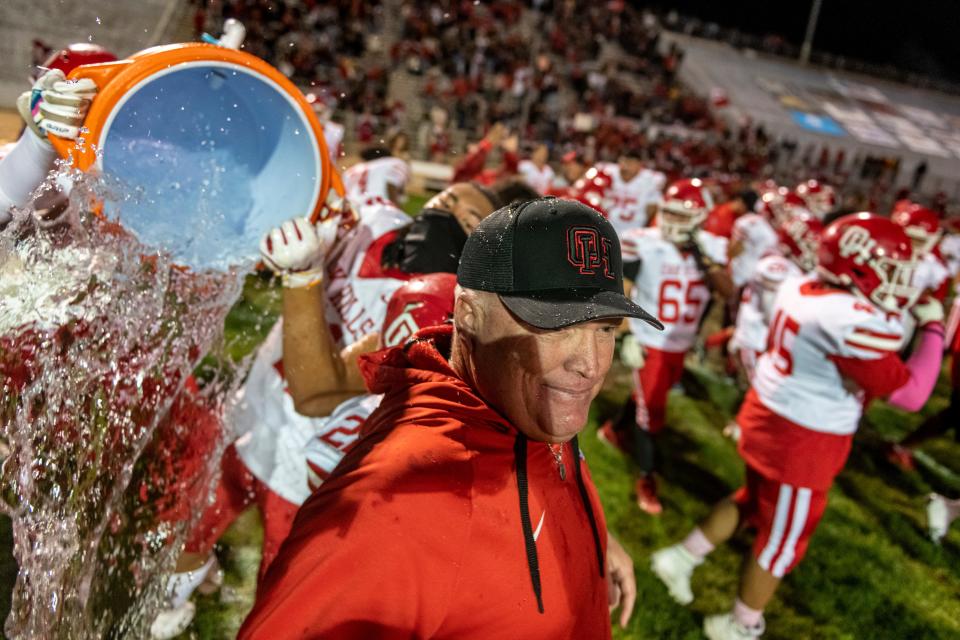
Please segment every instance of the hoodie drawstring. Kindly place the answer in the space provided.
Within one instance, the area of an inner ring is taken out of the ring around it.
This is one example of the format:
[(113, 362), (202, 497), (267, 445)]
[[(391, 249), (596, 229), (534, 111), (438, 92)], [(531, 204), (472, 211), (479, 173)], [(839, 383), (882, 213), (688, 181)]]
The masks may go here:
[(527, 452), (527, 438), (522, 434), (518, 434), (515, 441), (514, 450), (521, 519), (528, 569), (537, 601), (539, 613), (544, 613), (538, 557), (528, 506)]
[[(527, 438), (522, 434), (518, 434), (515, 441), (514, 450), (522, 530), (529, 573), (540, 614), (544, 613), (538, 554), (529, 512), (528, 499), (527, 452)], [(580, 453), (576, 435), (570, 443), (574, 456), (576, 479), (580, 496), (585, 508), (591, 527), (601, 577), (605, 577), (602, 546), (595, 516), (583, 478), (580, 463)]]
[(603, 551), (597, 523), (585, 484), (583, 478), (580, 460), (580, 453), (578, 440), (578, 436), (574, 436), (571, 442), (574, 460), (576, 478), (580, 495), (589, 519), (593, 536), (598, 563), (600, 576), (605, 578), (605, 569), (603, 557)]

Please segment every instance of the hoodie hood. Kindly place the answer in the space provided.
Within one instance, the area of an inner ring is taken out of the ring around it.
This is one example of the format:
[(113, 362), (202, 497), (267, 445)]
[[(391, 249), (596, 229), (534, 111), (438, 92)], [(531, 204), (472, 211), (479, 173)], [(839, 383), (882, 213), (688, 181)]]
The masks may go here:
[(375, 394), (402, 394), (417, 398), (418, 405), (449, 413), (474, 424), (484, 423), (502, 432), (516, 432), (515, 428), (502, 416), (488, 405), (452, 368), (447, 358), (450, 353), (453, 329), (450, 324), (421, 329), (402, 345), (382, 350), (361, 356), (358, 363), (368, 389)]
[[(525, 549), (528, 571), (540, 614), (544, 613), (538, 550), (528, 504), (529, 487), (528, 468), (528, 438), (494, 410), (467, 385), (450, 366), (448, 358), (451, 348), (453, 328), (450, 324), (422, 329), (403, 345), (359, 357), (359, 366), (371, 393), (386, 394), (380, 408), (364, 425), (363, 432), (370, 433), (393, 424), (412, 422), (427, 427), (448, 424), (451, 417), (473, 428), (487, 426), (504, 435), (498, 436), (488, 431), (489, 436), (508, 445), (512, 439), (514, 467), (521, 523), (520, 535)], [(599, 526), (586, 489), (581, 466), (578, 437), (570, 441), (575, 479), (585, 513), (590, 524), (600, 578), (605, 576), (604, 555)]]

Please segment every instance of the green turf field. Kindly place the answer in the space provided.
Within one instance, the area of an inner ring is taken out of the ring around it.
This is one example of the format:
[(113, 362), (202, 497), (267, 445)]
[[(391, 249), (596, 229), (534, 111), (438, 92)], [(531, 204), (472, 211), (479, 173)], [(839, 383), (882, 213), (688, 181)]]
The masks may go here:
[[(948, 389), (945, 376), (923, 415), (906, 414), (882, 405), (874, 406), (858, 435), (852, 456), (830, 496), (830, 505), (803, 564), (786, 580), (767, 614), (768, 638), (960, 638), (960, 528), (955, 528), (938, 548), (925, 535), (924, 496), (931, 490), (960, 493), (960, 445), (949, 435), (926, 445), (918, 472), (905, 474), (887, 462), (879, 448), (883, 440), (899, 438), (922, 420), (922, 416), (945, 406)], [(720, 433), (739, 399), (738, 389), (691, 360), (682, 387), (671, 394), (667, 429), (662, 439), (664, 516), (656, 519), (641, 513), (634, 503), (630, 466), (623, 457), (600, 443), (595, 437), (596, 421), (613, 412), (628, 390), (627, 372), (617, 367), (611, 372), (607, 388), (596, 402), (591, 423), (580, 439), (604, 503), (608, 525), (635, 557), (639, 596), (637, 609), (627, 632), (615, 632), (617, 638), (699, 638), (703, 615), (727, 609), (733, 600), (740, 557), (748, 550), (751, 538), (744, 534), (713, 554), (694, 576), (695, 603), (687, 609), (673, 603), (646, 565), (650, 552), (683, 536), (716, 500), (738, 486), (743, 470), (733, 444)], [(226, 571), (226, 585), (219, 594), (199, 598), (199, 614), (187, 638), (231, 639), (253, 599), (261, 533), (256, 513), (250, 512), (232, 527), (217, 550)], [(228, 332), (238, 356), (254, 345), (275, 313), (277, 296), (267, 283), (251, 278), (243, 299), (228, 322)]]

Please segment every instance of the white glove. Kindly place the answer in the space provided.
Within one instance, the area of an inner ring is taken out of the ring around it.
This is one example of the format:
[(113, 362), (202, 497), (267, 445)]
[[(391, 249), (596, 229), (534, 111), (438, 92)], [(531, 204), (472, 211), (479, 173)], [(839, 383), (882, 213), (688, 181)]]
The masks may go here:
[(642, 346), (638, 343), (633, 335), (628, 333), (622, 340), (620, 348), (620, 359), (623, 364), (629, 368), (634, 369), (641, 369), (645, 361)]
[(54, 69), (48, 71), (38, 79), (31, 90), (22, 94), (17, 101), (17, 108), (24, 121), (40, 139), (46, 140), (46, 132), (63, 138), (76, 139), (79, 134), (91, 102), (97, 91), (97, 87), (91, 79), (66, 80), (62, 70)]
[(261, 241), (260, 250), (264, 262), (276, 273), (283, 276), (283, 285), (288, 288), (307, 287), (322, 283), (325, 259), (336, 238), (337, 226), (335, 219), (328, 219), (314, 226), (307, 218), (297, 217), (285, 222), (280, 226), (270, 230)]
[(935, 298), (928, 296), (920, 299), (910, 310), (916, 319), (919, 326), (922, 327), (932, 323), (942, 323), (944, 320), (944, 312), (942, 304)]
[(233, 18), (229, 18), (224, 22), (223, 29), (223, 33), (219, 41), (220, 46), (233, 49), (239, 49), (245, 39), (246, 33), (246, 29), (242, 22)]

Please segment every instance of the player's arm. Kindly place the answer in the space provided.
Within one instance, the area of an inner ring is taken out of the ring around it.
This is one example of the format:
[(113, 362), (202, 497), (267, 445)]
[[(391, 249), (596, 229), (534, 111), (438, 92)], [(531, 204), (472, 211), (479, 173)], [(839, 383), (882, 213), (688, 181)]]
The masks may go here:
[(940, 372), (944, 339), (942, 306), (934, 299), (915, 305), (911, 311), (918, 319), (920, 339), (914, 352), (906, 362), (902, 361), (896, 352), (900, 342), (899, 335), (885, 332), (883, 328), (866, 325), (854, 327), (843, 337), (845, 354), (830, 356), (844, 378), (851, 381), (866, 393), (868, 398), (887, 398), (891, 404), (907, 411), (916, 411), (923, 407), (933, 390)]
[(11, 151), (0, 163), (0, 226), (9, 220), (9, 208), (26, 205), (31, 194), (54, 168), (57, 155), (47, 138), (48, 132), (61, 137), (72, 139), (76, 138), (92, 99), (98, 89), (91, 80), (67, 82), (61, 70), (50, 70), (39, 78), (31, 90), (21, 95), (17, 102), (17, 108), (27, 127), (23, 134)]
[(485, 138), (478, 143), (473, 151), (465, 156), (455, 167), (451, 183), (470, 181), (483, 171), (489, 152), (500, 145), (507, 133), (506, 127), (501, 123), (495, 123), (487, 134)]
[(737, 294), (737, 289), (727, 268), (719, 261), (710, 255), (699, 238), (699, 234), (694, 234), (689, 245), (692, 253), (711, 290), (716, 291), (726, 300), (733, 300)]
[(283, 351), (284, 375), (297, 412), (310, 416), (326, 416), (342, 402), (365, 391), (356, 363), (356, 357), (365, 350), (374, 350), (377, 336), (369, 336), (341, 354), (332, 337), (326, 320), (323, 282), (324, 262), (336, 232), (336, 218), (315, 226), (304, 218), (295, 218), (270, 231), (261, 243), (261, 253), (266, 264), (283, 278)]
[(399, 206), (403, 201), (405, 190), (403, 188), (387, 182), (387, 189), (388, 199)]

